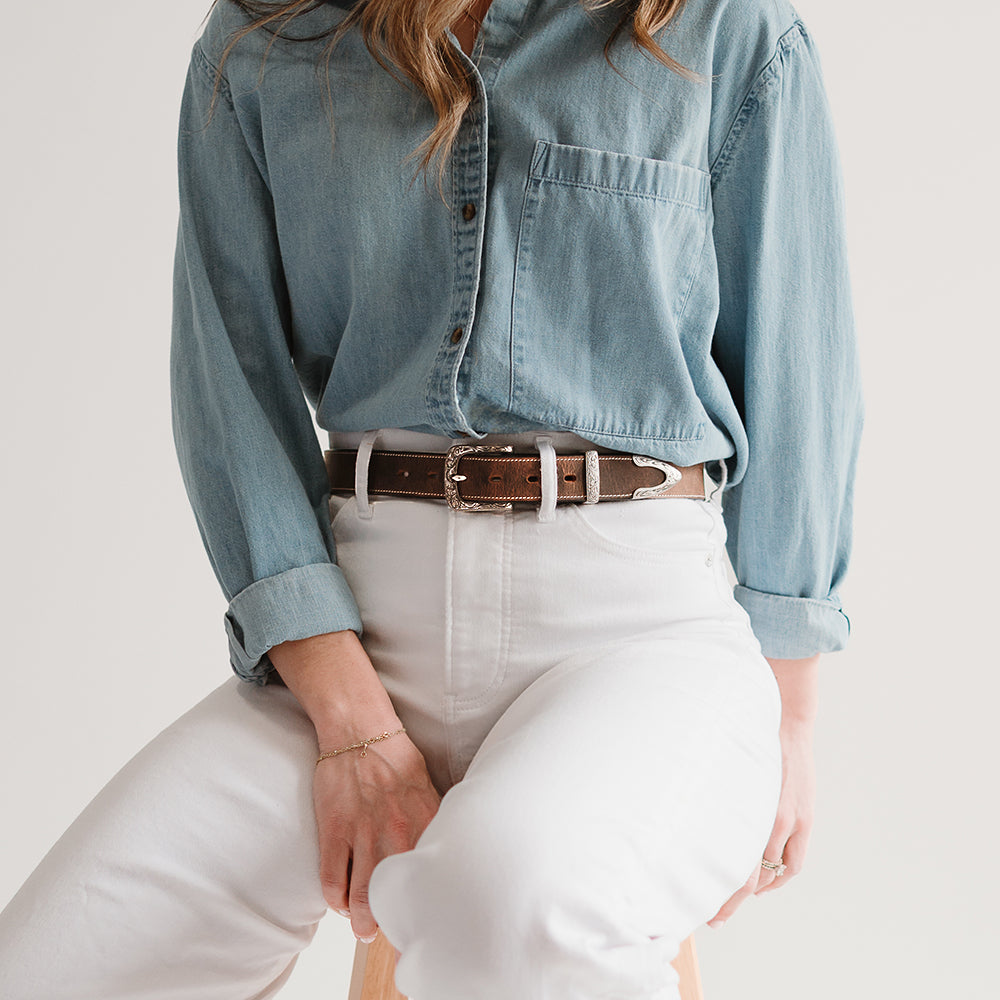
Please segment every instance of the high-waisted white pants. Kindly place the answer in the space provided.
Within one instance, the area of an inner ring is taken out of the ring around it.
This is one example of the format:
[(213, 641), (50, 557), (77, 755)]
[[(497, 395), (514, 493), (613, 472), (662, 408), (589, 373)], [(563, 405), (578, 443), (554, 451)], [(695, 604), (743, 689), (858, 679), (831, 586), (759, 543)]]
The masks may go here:
[[(758, 866), (775, 817), (781, 778), (777, 682), (726, 579), (723, 518), (717, 500), (676, 498), (481, 512), (452, 511), (443, 500), (368, 497), (364, 482), (359, 493), (330, 498), (338, 560), (360, 605), (367, 651), (443, 799), (414, 849), (382, 859), (373, 872), (369, 901), (382, 931), (401, 954), (395, 978), (402, 993), (421, 1000), (674, 1000), (677, 978), (671, 963), (683, 939), (712, 915)], [(59, 840), (0, 916), (0, 996), (8, 1000), (259, 1000), (276, 995), (326, 911), (318, 875), (319, 857), (311, 790), (317, 744), (312, 726), (289, 689), (276, 684), (259, 687), (231, 677), (149, 743), (109, 782)], [(443, 451), (458, 440), (386, 428), (374, 446)], [(518, 451), (532, 451), (534, 435), (491, 435), (484, 443), (515, 443)], [(557, 450), (590, 444), (572, 434), (551, 432)], [(331, 445), (354, 448), (362, 436), (339, 433)]]

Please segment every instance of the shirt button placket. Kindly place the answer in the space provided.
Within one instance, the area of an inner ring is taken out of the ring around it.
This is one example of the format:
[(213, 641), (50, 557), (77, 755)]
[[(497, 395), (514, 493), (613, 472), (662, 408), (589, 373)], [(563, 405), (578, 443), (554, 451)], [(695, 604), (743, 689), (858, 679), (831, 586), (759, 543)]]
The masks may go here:
[[(454, 428), (453, 432), (466, 437), (470, 427), (461, 409), (459, 394), (459, 370), (468, 345), (478, 289), (482, 231), (482, 222), (478, 208), (485, 196), (487, 141), (487, 117), (484, 94), (480, 92), (470, 109), (454, 146), (451, 172), (453, 211), (460, 216), (452, 227), (456, 260), (453, 294), (453, 323), (439, 354), (435, 377), (431, 384), (428, 402), (440, 425)], [(477, 75), (477, 86), (483, 86)]]

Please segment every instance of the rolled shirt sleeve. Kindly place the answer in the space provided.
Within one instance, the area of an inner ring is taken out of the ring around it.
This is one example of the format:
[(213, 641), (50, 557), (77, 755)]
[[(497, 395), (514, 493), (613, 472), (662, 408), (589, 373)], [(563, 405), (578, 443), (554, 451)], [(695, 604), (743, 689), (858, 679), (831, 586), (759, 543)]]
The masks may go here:
[(844, 198), (838, 150), (816, 47), (799, 19), (779, 39), (772, 57), (755, 79), (712, 166), (713, 230), (719, 273), (720, 308), (711, 352), (728, 384), (746, 430), (746, 463), (724, 492), (727, 547), (737, 581), (733, 596), (745, 608), (765, 656), (794, 659), (845, 648), (851, 625), (838, 596), (851, 553), (854, 473), (865, 415), (845, 239)]
[(329, 520), (329, 488), (321, 447), (293, 362), (290, 312), (265, 167), (247, 142), (224, 79), (208, 120), (215, 70), (198, 41), (193, 48), (181, 102), (178, 154), (180, 207), (174, 269), (170, 378), (173, 434), (184, 483), (206, 551), (229, 604), (224, 617), (232, 668), (241, 679), (266, 684), (273, 667), (266, 650), (282, 641), (351, 628), (361, 635), (362, 625), (356, 601), (338, 565)]

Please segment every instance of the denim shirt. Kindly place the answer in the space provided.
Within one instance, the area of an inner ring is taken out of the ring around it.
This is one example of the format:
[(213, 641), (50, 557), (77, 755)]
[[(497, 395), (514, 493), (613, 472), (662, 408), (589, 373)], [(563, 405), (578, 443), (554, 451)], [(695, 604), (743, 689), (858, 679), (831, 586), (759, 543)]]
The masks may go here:
[[(477, 90), (444, 174), (445, 202), (407, 156), (434, 127), (434, 109), (414, 84), (378, 65), (355, 26), (333, 51), (327, 96), (321, 52), (328, 39), (274, 41), (266, 30), (254, 31), (231, 50), (213, 117), (205, 128), (216, 66), (229, 34), (247, 19), (229, 0), (218, 0), (193, 46), (181, 103), (178, 154), (180, 202), (170, 360), (173, 431), (183, 479), (213, 569), (229, 602), (224, 618), (233, 670), (247, 682), (273, 681), (267, 649), (283, 641), (349, 628), (363, 632), (358, 606), (339, 567), (329, 521), (329, 489), (318, 432), (399, 427), (473, 441), (484, 434), (566, 429), (602, 446), (686, 465), (705, 460), (714, 479), (728, 477), (722, 497), (735, 590), (767, 657), (796, 658), (843, 649), (850, 629), (838, 595), (851, 550), (853, 485), (864, 407), (845, 244), (844, 204), (837, 145), (814, 39), (789, 0), (690, 0), (658, 41), (674, 58), (711, 79), (691, 82), (632, 46), (626, 30), (611, 51), (619, 76), (602, 55), (618, 9), (588, 14), (576, 0), (492, 0), (469, 59), (448, 33)], [(346, 9), (329, 3), (296, 20), (286, 34), (313, 35), (338, 23)]]

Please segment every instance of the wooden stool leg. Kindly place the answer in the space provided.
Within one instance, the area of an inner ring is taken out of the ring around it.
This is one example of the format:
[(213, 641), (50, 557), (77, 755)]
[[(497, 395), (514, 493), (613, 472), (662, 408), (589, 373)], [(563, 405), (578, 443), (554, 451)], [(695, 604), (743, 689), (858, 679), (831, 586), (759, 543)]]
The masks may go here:
[(704, 1000), (701, 980), (695, 948), (694, 936), (690, 935), (682, 944), (678, 954), (672, 963), (680, 978), (678, 986), (681, 1000)]
[(407, 1000), (395, 987), (394, 978), (396, 955), (394, 947), (380, 930), (371, 945), (357, 941), (348, 1000)]
[[(354, 963), (348, 1000), (407, 1000), (395, 987), (394, 974), (397, 952), (380, 930), (374, 941), (368, 945), (358, 941), (356, 946)], [(681, 1000), (704, 1000), (693, 935), (685, 939), (676, 958), (672, 963), (680, 977), (679, 988)]]

